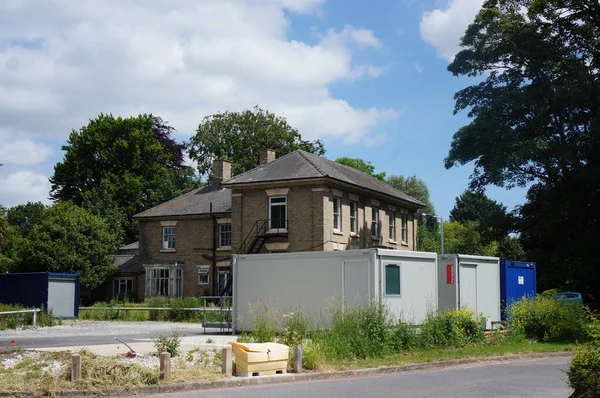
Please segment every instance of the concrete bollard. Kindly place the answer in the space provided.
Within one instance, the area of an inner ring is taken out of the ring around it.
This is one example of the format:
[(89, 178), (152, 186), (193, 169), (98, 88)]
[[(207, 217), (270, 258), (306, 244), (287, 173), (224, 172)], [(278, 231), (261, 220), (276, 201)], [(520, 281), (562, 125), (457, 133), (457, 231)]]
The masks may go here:
[(303, 370), (302, 364), (303, 362), (303, 350), (301, 345), (296, 345), (294, 346), (293, 357), (293, 371), (296, 373), (301, 373)]
[(81, 378), (81, 355), (77, 354), (72, 355), (71, 377), (71, 381), (74, 382)]
[(233, 356), (232, 347), (226, 347), (222, 349), (222, 373), (223, 373), (228, 376), (232, 376), (232, 368)]
[(160, 379), (166, 381), (170, 381), (171, 379), (171, 356), (169, 352), (164, 352), (160, 354)]

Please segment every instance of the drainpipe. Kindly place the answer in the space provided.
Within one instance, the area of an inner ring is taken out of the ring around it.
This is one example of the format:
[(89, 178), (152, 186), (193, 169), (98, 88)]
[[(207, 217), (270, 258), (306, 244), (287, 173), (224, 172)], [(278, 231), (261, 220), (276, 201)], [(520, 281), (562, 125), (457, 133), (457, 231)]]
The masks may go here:
[(212, 278), (213, 294), (211, 295), (219, 295), (218, 288), (218, 276), (216, 256), (217, 240), (217, 222), (216, 217), (213, 213), (213, 205), (210, 201), (210, 215), (212, 219), (213, 228), (212, 257), (212, 270), (213, 280)]

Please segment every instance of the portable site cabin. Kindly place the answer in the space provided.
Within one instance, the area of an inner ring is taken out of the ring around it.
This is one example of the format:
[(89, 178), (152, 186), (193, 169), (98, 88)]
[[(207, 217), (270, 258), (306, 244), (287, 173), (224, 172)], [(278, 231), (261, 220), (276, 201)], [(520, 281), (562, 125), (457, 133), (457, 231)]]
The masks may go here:
[(253, 330), (251, 303), (259, 303), (278, 309), (281, 314), (288, 312), (300, 312), (318, 322), (319, 326), (325, 326), (327, 309), (332, 299), (342, 308), (370, 300), (376, 300), (387, 305), (394, 316), (406, 322), (421, 323), (428, 313), (437, 309), (437, 259), (435, 253), (377, 249), (364, 249), (326, 252), (306, 252), (233, 255), (233, 330)]
[(532, 262), (525, 262), (505, 260), (500, 260), (500, 267), (501, 304), (502, 315), (502, 319), (506, 319), (506, 309), (514, 302), (519, 300), (524, 297), (531, 297), (535, 296), (537, 291), (536, 286), (536, 263)]
[(79, 304), (79, 274), (74, 274), (34, 272), (35, 273), (12, 273), (0, 274), (0, 303), (9, 304), (18, 304), (27, 307), (51, 309), (55, 318), (73, 318), (78, 316)]
[(438, 310), (442, 311), (451, 308), (469, 308), (477, 313), (481, 313), (486, 322), (486, 329), (492, 329), (492, 322), (497, 322), (501, 320), (500, 305), (500, 277), (499, 258), (492, 257), (454, 254), (438, 255), (438, 291), (439, 301)]

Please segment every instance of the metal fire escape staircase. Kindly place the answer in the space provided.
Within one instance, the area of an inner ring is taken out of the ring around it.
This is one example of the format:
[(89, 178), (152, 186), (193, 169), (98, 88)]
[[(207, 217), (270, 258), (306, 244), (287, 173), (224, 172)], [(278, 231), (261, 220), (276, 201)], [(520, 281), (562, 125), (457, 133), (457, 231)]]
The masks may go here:
[[(252, 254), (259, 253), (264, 246), (265, 242), (270, 238), (283, 236), (277, 230), (272, 233), (268, 229), (270, 220), (260, 220), (255, 222), (255, 223), (237, 251), (236, 254)], [(229, 264), (227, 271), (227, 277), (222, 279), (219, 284), (218, 288), (220, 296), (232, 296), (232, 286), (233, 274), (232, 270), (233, 262), (233, 258)]]

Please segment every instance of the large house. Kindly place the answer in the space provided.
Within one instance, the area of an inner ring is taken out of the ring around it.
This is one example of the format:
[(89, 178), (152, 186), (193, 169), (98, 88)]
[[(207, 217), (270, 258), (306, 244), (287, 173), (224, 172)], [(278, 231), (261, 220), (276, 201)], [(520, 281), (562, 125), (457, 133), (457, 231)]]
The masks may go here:
[(416, 246), (416, 211), (424, 206), (421, 202), (362, 172), (301, 150), (276, 158), (273, 151), (265, 150), (260, 153), (260, 166), (231, 179), (231, 163), (224, 160), (215, 160), (211, 185), (195, 190), (136, 215), (140, 225), (139, 258), (139, 274), (135, 284), (137, 298), (141, 300), (153, 296), (202, 296), (222, 294), (227, 289), (232, 253), (324, 251), (379, 247), (401, 250), (414, 250)]

